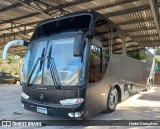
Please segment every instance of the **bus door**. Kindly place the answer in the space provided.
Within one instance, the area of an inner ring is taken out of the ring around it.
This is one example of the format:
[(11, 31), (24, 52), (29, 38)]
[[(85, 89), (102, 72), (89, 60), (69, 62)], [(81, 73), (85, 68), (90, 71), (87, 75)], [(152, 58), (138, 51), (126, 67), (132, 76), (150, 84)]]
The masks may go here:
[[(86, 103), (85, 112), (88, 117), (93, 116), (101, 111), (106, 108), (106, 101), (107, 103), (106, 97), (106, 93), (105, 88), (102, 81), (103, 76), (105, 73), (106, 68), (104, 68), (104, 64), (107, 65), (107, 62), (103, 61), (105, 60), (103, 57), (103, 49), (101, 44), (100, 41), (96, 41), (96, 44), (94, 43), (93, 42), (90, 48), (90, 55), (89, 72), (89, 80), (86, 95)], [(107, 67), (106, 65), (105, 67)]]

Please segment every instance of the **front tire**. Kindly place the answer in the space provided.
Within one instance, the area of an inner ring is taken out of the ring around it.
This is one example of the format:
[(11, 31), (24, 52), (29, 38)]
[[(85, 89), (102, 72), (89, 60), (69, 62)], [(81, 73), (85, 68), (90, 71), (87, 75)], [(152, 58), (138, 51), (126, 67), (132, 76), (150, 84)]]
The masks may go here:
[(112, 113), (111, 112), (115, 111), (116, 107), (118, 103), (118, 93), (116, 88), (114, 87), (112, 87), (109, 93), (109, 94), (107, 102), (107, 107), (106, 112)]

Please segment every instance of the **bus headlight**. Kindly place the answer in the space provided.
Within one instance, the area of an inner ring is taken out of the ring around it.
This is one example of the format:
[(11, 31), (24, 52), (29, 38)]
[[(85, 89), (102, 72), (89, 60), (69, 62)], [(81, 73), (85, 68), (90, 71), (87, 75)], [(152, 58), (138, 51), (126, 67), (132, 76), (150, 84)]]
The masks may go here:
[(72, 105), (79, 104), (83, 103), (84, 99), (82, 98), (76, 98), (72, 99), (68, 99), (62, 100), (59, 102), (63, 105)]
[(23, 92), (21, 92), (21, 97), (25, 99), (29, 99), (29, 96)]

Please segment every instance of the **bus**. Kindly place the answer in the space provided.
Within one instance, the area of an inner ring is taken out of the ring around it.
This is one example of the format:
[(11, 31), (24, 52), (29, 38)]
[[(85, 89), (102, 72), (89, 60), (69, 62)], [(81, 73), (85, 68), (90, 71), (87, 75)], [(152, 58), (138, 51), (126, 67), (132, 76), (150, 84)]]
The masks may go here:
[(124, 39), (127, 35), (126, 33), (108, 18), (96, 12), (89, 11), (91, 12), (85, 12), (69, 14), (44, 21), (36, 26), (29, 43), (23, 40), (15, 40), (10, 42), (4, 47), (3, 58), (5, 60), (8, 49), (12, 46), (17, 45), (27, 46), (28, 48), (25, 56), (21, 74), (21, 84), (22, 88), (21, 97), (22, 106), (27, 110), (45, 114), (52, 115), (56, 112), (60, 111), (65, 113), (69, 117), (86, 119), (94, 116), (103, 111), (108, 112), (112, 112), (116, 109), (116, 105), (136, 93), (146, 89), (151, 85), (149, 80), (154, 79), (150, 76), (152, 66), (153, 56), (150, 54), (149, 58), (144, 62), (131, 58), (126, 55), (126, 49), (123, 45), (123, 53), (116, 54), (116, 51), (113, 50), (114, 45), (114, 41), (116, 38)]

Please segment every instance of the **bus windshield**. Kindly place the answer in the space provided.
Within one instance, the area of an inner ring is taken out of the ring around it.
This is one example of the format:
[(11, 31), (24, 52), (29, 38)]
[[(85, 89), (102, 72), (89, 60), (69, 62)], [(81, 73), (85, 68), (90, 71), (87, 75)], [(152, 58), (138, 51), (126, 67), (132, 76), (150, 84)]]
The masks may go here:
[(63, 37), (59, 38), (47, 38), (45, 39), (32, 42), (30, 44), (27, 51), (24, 63), (23, 70), (22, 82), (32, 84), (50, 85), (59, 86), (57, 85), (65, 86), (69, 86), (74, 85), (78, 86), (84, 84), (84, 64), (82, 58), (83, 57), (77, 57), (73, 56), (73, 49), (74, 41), (75, 37)]

